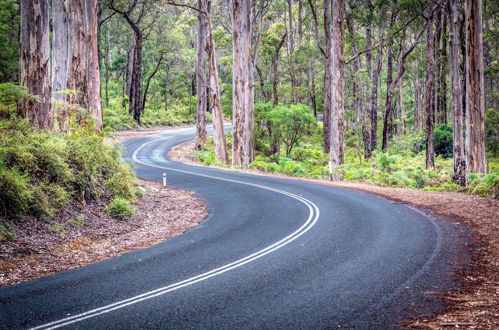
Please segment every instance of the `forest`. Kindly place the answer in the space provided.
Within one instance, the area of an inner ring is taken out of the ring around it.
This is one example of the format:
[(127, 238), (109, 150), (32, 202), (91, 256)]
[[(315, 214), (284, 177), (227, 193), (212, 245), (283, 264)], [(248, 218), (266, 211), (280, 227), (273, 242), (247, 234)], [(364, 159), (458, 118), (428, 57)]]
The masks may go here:
[[(131, 213), (130, 204), (136, 197), (131, 171), (120, 159), (120, 151), (104, 143), (111, 131), (186, 124), (196, 125), (195, 155), (203, 164), (236, 167), (309, 178), (358, 181), (384, 186), (470, 193), (497, 198), (499, 183), (499, 2), (488, 0), (254, 0), (182, 1), (158, 0), (0, 0), (0, 150), (0, 213), (8, 218), (30, 215), (49, 218), (67, 205), (69, 196), (83, 202), (105, 196), (113, 208)], [(224, 131), (224, 122), (233, 124), (230, 134)], [(207, 128), (213, 124), (213, 137), (208, 137)]]

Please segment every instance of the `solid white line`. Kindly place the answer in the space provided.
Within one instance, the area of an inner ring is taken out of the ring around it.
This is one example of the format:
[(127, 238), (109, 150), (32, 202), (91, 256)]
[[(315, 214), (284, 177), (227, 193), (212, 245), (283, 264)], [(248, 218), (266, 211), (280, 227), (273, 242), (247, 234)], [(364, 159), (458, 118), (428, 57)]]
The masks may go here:
[(138, 152), (147, 145), (154, 142), (171, 138), (170, 136), (148, 141), (137, 148), (132, 155), (132, 159), (136, 162), (143, 165), (198, 176), (229, 182), (251, 186), (285, 195), (301, 202), (307, 206), (309, 210), (309, 216), (304, 224), (291, 234), (259, 251), (233, 262), (185, 280), (123, 300), (79, 314), (48, 323), (32, 328), (33, 329), (54, 329), (68, 325), (122, 308), (142, 301), (147, 300), (210, 278), (240, 267), (246, 264), (262, 257), (290, 243), (304, 234), (314, 226), (318, 219), (320, 213), (319, 209), (314, 203), (307, 199), (297, 195), (278, 189), (266, 186), (235, 180), (208, 175), (160, 166), (143, 162), (137, 158)]

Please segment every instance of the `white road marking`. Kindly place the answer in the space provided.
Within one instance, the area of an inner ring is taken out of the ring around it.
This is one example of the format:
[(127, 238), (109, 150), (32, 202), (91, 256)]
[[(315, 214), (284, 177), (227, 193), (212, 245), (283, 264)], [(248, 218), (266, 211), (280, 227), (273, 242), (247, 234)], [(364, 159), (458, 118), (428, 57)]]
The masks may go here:
[(219, 275), (231, 270), (238, 268), (248, 263), (258, 259), (285, 246), (304, 234), (314, 226), (318, 219), (320, 214), (319, 208), (311, 201), (303, 197), (278, 189), (262, 185), (208, 175), (150, 164), (142, 161), (137, 158), (138, 152), (147, 145), (154, 142), (171, 138), (171, 136), (150, 140), (137, 148), (133, 154), (132, 159), (136, 162), (146, 166), (198, 176), (229, 182), (241, 184), (275, 192), (290, 197), (299, 201), (306, 205), (309, 210), (309, 215), (305, 223), (299, 228), (291, 234), (259, 251), (233, 262), (185, 280), (160, 288), (123, 300), (68, 317), (38, 326), (31, 329), (55, 329), (116, 310), (142, 301), (147, 300)]

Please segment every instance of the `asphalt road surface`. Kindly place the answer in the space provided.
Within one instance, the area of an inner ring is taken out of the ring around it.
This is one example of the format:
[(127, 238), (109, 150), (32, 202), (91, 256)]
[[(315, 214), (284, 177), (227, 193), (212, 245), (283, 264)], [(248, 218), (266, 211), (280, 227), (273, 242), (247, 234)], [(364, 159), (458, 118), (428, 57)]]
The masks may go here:
[(436, 311), (442, 307), (435, 295), (456, 285), (450, 278), (454, 253), (460, 244), (457, 234), (461, 229), (406, 206), (361, 192), (305, 182), (245, 174), (225, 170), (179, 164), (165, 159), (165, 154), (171, 147), (193, 138), (194, 129), (184, 129), (131, 140), (125, 143), (125, 160), (135, 163), (137, 174), (142, 178), (161, 182), (163, 172), (167, 173), (168, 184), (195, 191), (209, 202), (209, 215), (202, 223), (181, 235), (155, 246), (87, 266), (0, 289), (0, 328), (22, 328), (138, 329), (155, 328), (180, 329), (219, 329), (372, 328), (397, 328), (400, 322), (418, 314)]

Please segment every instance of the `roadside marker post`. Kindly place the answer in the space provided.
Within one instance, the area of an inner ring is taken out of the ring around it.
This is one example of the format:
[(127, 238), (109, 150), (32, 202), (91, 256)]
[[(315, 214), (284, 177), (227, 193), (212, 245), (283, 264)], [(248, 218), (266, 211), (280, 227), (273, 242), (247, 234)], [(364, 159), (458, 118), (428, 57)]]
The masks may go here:
[(166, 186), (166, 172), (164, 172), (163, 175), (163, 188), (167, 187)]

